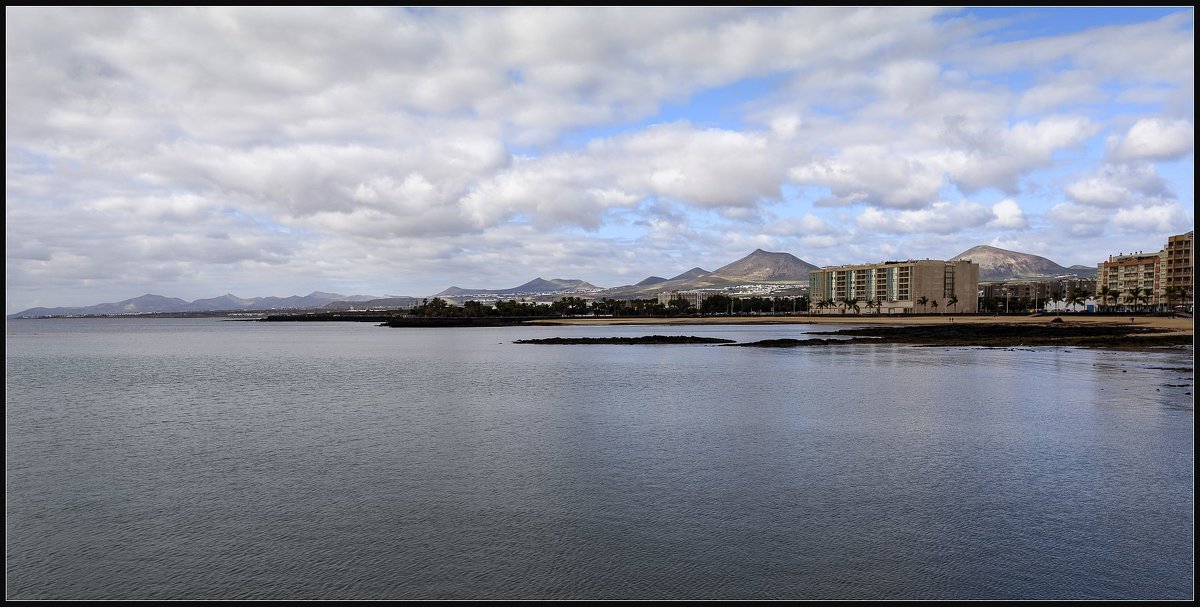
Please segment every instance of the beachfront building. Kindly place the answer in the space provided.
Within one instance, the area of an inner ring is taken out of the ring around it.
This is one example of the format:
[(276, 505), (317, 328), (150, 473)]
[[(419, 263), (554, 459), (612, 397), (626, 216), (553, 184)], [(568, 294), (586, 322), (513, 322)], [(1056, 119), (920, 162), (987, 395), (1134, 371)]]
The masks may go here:
[(1097, 284), (1102, 291), (1112, 295), (1116, 302), (1127, 308), (1139, 308), (1156, 307), (1161, 303), (1162, 287), (1162, 270), (1165, 265), (1166, 257), (1165, 250), (1154, 253), (1137, 253), (1112, 255), (1107, 261), (1098, 264)]
[(1135, 253), (1110, 256), (1108, 260), (1098, 264), (1097, 286), (1102, 300), (1106, 300), (1109, 306), (1118, 305), (1124, 309), (1147, 310), (1161, 310), (1183, 305), (1190, 310), (1193, 302), (1194, 282), (1193, 232), (1170, 236), (1164, 248), (1156, 253)]
[(669, 291), (658, 294), (658, 302), (664, 305), (670, 305), (671, 300), (681, 299), (685, 300), (694, 308), (699, 309), (704, 299), (716, 293), (713, 292), (696, 291)]
[[(1031, 311), (1045, 308), (1043, 304), (1056, 301), (1064, 306), (1073, 300), (1096, 296), (1096, 279), (1071, 276), (1059, 278), (986, 282), (980, 282), (980, 298), (985, 301), (985, 310), (990, 306), (995, 309), (1012, 311), (1025, 310)], [(1098, 309), (1094, 306), (1086, 311), (1092, 312)], [(1066, 307), (1058, 306), (1052, 309), (1069, 309)], [(1071, 306), (1072, 311), (1080, 306)]]
[(1166, 256), (1163, 285), (1164, 290), (1163, 297), (1168, 308), (1180, 306), (1191, 311), (1193, 305), (1194, 289), (1194, 251), (1193, 247), (1194, 231), (1190, 231), (1185, 234), (1170, 236), (1165, 249)]
[[(872, 264), (824, 267), (810, 272), (811, 311), (820, 314), (836, 314), (852, 311), (856, 305), (859, 313), (904, 314), (931, 312), (950, 313), (975, 313), (978, 308), (978, 287), (979, 265), (970, 261), (909, 260), (905, 261), (889, 261)], [(853, 306), (848, 302), (851, 298), (854, 302)]]

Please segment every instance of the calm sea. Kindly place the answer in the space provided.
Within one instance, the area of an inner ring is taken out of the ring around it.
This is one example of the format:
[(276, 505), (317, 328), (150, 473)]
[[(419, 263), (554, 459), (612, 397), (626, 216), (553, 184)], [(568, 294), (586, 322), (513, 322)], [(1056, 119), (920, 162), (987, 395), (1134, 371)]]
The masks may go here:
[(32, 599), (464, 599), (468, 598), (815, 599), (1190, 599), (1194, 597), (1194, 351), (1138, 353), (1061, 348), (955, 349), (876, 345), (777, 350), (704, 346), (542, 346), (511, 343), (529, 337), (688, 334), (747, 340), (801, 336), (807, 326), (392, 329), (349, 323), (276, 324), (198, 320), (19, 320), (6, 323), (6, 597)]

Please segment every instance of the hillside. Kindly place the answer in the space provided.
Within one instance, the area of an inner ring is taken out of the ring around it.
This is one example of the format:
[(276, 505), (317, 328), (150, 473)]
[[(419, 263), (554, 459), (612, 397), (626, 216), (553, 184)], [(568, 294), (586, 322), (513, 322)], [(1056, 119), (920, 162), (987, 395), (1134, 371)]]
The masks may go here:
[(670, 281), (699, 278), (712, 273), (699, 267), (695, 267), (689, 270), (671, 278)]
[(810, 271), (818, 267), (800, 259), (789, 253), (781, 252), (769, 252), (757, 249), (745, 257), (717, 269), (712, 273), (729, 279), (750, 282), (807, 282)]
[(633, 286), (642, 287), (649, 286), (667, 281), (668, 279), (657, 276), (650, 276), (637, 283)]
[(610, 289), (603, 292), (600, 296), (615, 298), (638, 297), (652, 297), (662, 292), (725, 288), (758, 283), (807, 283), (809, 271), (817, 267), (788, 253), (774, 253), (758, 249), (746, 256), (711, 272), (698, 267), (693, 268), (668, 280), (647, 285), (640, 285)]
[(992, 246), (980, 245), (967, 250), (953, 257), (951, 261), (970, 260), (980, 265), (980, 281), (998, 281), (1028, 278), (1049, 277), (1067, 275), (1094, 276), (1096, 269), (1082, 266), (1064, 267), (1044, 257), (997, 248)]
[(523, 295), (540, 293), (589, 291), (601, 290), (597, 287), (580, 279), (556, 279), (546, 280), (539, 277), (524, 284), (506, 289), (466, 288), (452, 286), (436, 294), (435, 297), (460, 297), (474, 295)]
[(346, 296), (334, 293), (314, 292), (305, 296), (241, 298), (231, 294), (188, 302), (182, 299), (149, 294), (117, 302), (78, 307), (34, 308), (13, 314), (8, 318), (59, 316), (81, 316), (224, 311), (263, 311), (277, 309), (310, 309), (319, 308), (333, 302), (356, 302), (379, 299), (373, 296), (365, 295)]

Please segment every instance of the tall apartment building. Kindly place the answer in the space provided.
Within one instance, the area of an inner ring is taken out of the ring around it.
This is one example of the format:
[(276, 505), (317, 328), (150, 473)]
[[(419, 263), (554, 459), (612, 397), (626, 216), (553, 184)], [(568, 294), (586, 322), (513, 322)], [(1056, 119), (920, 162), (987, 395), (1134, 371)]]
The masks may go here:
[(1135, 253), (1110, 256), (1108, 260), (1098, 264), (1097, 288), (1103, 290), (1106, 286), (1110, 291), (1119, 293), (1118, 304), (1142, 306), (1161, 309), (1176, 305), (1192, 306), (1194, 289), (1194, 253), (1193, 249), (1194, 231), (1183, 234), (1170, 236), (1164, 249), (1156, 253)]
[(1166, 260), (1165, 250), (1157, 253), (1135, 253), (1110, 256), (1108, 261), (1098, 263), (1097, 285), (1101, 291), (1106, 287), (1112, 292), (1120, 293), (1118, 302), (1126, 305), (1147, 306), (1157, 306), (1161, 304), (1162, 288), (1161, 284), (1162, 270)]
[[(1167, 303), (1172, 306), (1178, 304), (1189, 307), (1193, 305), (1194, 289), (1194, 251), (1193, 247), (1194, 231), (1169, 237), (1165, 250), (1166, 256), (1164, 279), (1162, 283), (1164, 290), (1175, 286), (1178, 290)], [(1168, 296), (1164, 291), (1164, 300)]]
[[(867, 301), (879, 302), (878, 313), (899, 314), (936, 311), (972, 313), (978, 311), (978, 287), (979, 265), (969, 261), (909, 260), (905, 261), (889, 261), (873, 264), (828, 267), (810, 271), (810, 295), (814, 311), (831, 313), (838, 310), (817, 307), (818, 302), (831, 300), (838, 304), (851, 297), (865, 306)], [(952, 306), (946, 302), (953, 296), (958, 301)], [(923, 305), (917, 304), (923, 298), (927, 302)]]

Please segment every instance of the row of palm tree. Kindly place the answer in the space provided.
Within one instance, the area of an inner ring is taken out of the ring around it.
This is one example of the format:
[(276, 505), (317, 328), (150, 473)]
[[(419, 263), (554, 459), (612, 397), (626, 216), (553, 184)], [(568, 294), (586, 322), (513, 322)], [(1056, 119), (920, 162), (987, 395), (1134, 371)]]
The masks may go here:
[(1164, 293), (1168, 310), (1174, 309), (1173, 303), (1176, 301), (1186, 301), (1188, 295), (1188, 291), (1185, 287), (1179, 286), (1171, 286), (1164, 289)]
[[(852, 310), (857, 314), (861, 313), (860, 300), (854, 297), (847, 297), (840, 300), (828, 299), (816, 301), (812, 304), (814, 308), (821, 309), (841, 307), (844, 314)], [(940, 305), (936, 300), (931, 300), (923, 295), (914, 302), (922, 306), (924, 312), (931, 307), (935, 313)], [(880, 299), (872, 299), (868, 298), (862, 302), (869, 309), (874, 308), (878, 315), (881, 311), (884, 301)], [(946, 308), (954, 307), (956, 312), (959, 300), (956, 295), (951, 295), (946, 301)]]
[[(1098, 297), (1102, 304), (1111, 301), (1113, 306), (1105, 306), (1105, 311), (1108, 311), (1118, 303), (1124, 293), (1124, 298), (1127, 307), (1131, 305), (1140, 311), (1148, 309), (1148, 305), (1153, 299), (1153, 289), (1149, 287), (1134, 287), (1124, 292), (1119, 289), (1113, 289), (1105, 284), (1097, 293)], [(1179, 286), (1171, 286), (1164, 289), (1163, 295), (1168, 309), (1173, 308), (1174, 302), (1183, 300), (1187, 294), (1187, 289)]]
[[(1139, 310), (1145, 310), (1149, 308), (1148, 304), (1153, 300), (1153, 289), (1146, 287), (1136, 287), (1124, 292), (1104, 285), (1096, 294), (1105, 311), (1110, 311), (1123, 297), (1127, 305)], [(859, 315), (863, 304), (869, 309), (875, 308), (876, 314), (880, 313), (885, 301), (881, 299), (870, 299), (862, 300), (852, 297), (846, 297), (839, 300), (829, 299), (813, 302), (813, 309), (841, 308), (844, 315), (852, 311)], [(1174, 302), (1185, 300), (1188, 291), (1182, 287), (1173, 286), (1165, 288), (1164, 295), (1168, 309)], [(1090, 294), (1085, 290), (1077, 289), (1063, 299), (1073, 308), (1084, 305)], [(924, 313), (931, 310), (936, 313), (941, 306), (938, 301), (923, 296), (915, 300), (915, 304), (921, 306)], [(945, 301), (945, 309), (954, 308), (956, 312), (960, 300), (952, 294)], [(1111, 302), (1112, 306), (1105, 306), (1105, 302)]]

